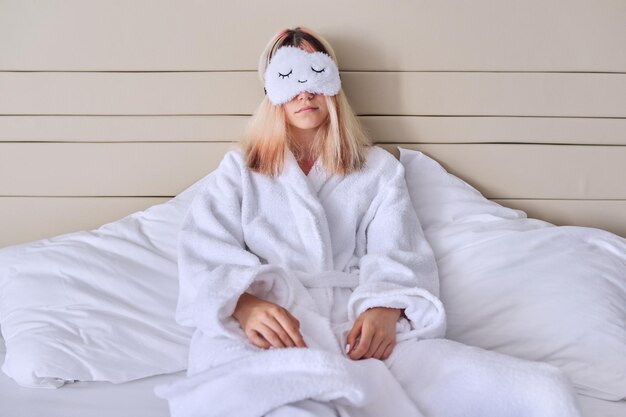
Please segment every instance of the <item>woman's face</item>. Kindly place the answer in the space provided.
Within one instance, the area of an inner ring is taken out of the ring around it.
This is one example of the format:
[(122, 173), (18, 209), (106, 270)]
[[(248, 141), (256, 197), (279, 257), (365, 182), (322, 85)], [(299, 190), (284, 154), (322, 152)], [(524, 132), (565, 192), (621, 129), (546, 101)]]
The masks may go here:
[(304, 130), (316, 129), (324, 123), (329, 114), (324, 95), (320, 94), (311, 93), (303, 91), (288, 102), (283, 104), (288, 124), (293, 128)]

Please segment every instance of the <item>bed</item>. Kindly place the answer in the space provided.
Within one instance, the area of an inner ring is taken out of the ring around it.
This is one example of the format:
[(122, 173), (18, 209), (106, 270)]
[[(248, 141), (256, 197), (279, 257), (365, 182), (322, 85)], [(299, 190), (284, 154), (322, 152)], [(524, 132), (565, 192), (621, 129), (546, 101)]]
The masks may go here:
[[(155, 417), (169, 417), (167, 402), (153, 396), (153, 387), (185, 373), (181, 372), (175, 374), (160, 375), (118, 385), (105, 382), (80, 382), (69, 385), (62, 390), (33, 390), (19, 387), (4, 375), (0, 375), (0, 399), (3, 415), (19, 417), (24, 416), (37, 416), (44, 415), (52, 417), (90, 417), (113, 416), (126, 417), (141, 415), (147, 415)], [(579, 398), (582, 411), (584, 416), (613, 417), (620, 417), (624, 415), (625, 406), (623, 402), (617, 402), (605, 401), (581, 395)]]
[(400, 2), (391, 10), (375, 2), (321, 2), (305, 17), (289, 3), (237, 5), (208, 2), (134, 2), (121, 13), (105, 2), (53, 1), (42, 4), (4, 0), (0, 5), (0, 225), (0, 317), (1, 330), (0, 417), (168, 415), (167, 403), (154, 395), (153, 387), (183, 375), (190, 332), (173, 322), (176, 288), (175, 240), (178, 225), (195, 191), (235, 142), (264, 93), (254, 70), (263, 44), (278, 28), (302, 24), (317, 29), (336, 47), (345, 94), (378, 145), (396, 156), (405, 166), (411, 198), (437, 258), (442, 278), (442, 299), (449, 315), (448, 337), (464, 343), (558, 366), (573, 380), (584, 417), (626, 417), (626, 97), (625, 57), (616, 39), (623, 39), (626, 8), (613, 2), (569, 2), (567, 19), (562, 19), (564, 5), (554, 2), (418, 2)]

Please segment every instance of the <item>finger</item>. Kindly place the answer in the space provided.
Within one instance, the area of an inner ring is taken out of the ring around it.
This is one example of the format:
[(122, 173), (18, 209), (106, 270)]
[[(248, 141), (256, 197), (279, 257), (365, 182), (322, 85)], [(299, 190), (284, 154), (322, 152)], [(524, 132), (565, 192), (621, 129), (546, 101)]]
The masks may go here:
[(288, 311), (284, 310), (284, 314), (280, 314), (276, 317), (279, 323), (286, 332), (290, 340), (293, 344), (289, 346), (306, 347), (306, 345), (299, 329), (299, 321), (291, 314)]
[(291, 338), (295, 341), (295, 346), (298, 347), (308, 347), (305, 341), (301, 332), (297, 329), (293, 331), (296, 333), (294, 334), (290, 334)]
[(373, 336), (372, 341), (368, 350), (364, 355), (365, 358), (375, 358), (379, 359), (380, 357), (376, 355), (377, 351), (382, 347), (384, 348), (388, 342), (385, 337), (384, 334), (379, 331), (375, 331)]
[(278, 336), (273, 329), (264, 323), (259, 323), (257, 330), (267, 341), (269, 341), (272, 346), (279, 348), (286, 347)]
[(272, 345), (256, 331), (254, 330), (250, 330), (252, 331), (246, 332), (246, 333), (248, 337), (254, 345), (260, 348), (267, 349)]
[(360, 336), (362, 327), (362, 321), (357, 319), (354, 324), (346, 339), (346, 344), (350, 347), (348, 353), (347, 351), (348, 354), (354, 350), (356, 346), (356, 341), (359, 336)]
[(372, 340), (373, 334), (371, 327), (365, 322), (362, 327), (360, 336), (358, 344), (355, 349), (350, 355), (351, 358), (357, 360), (363, 358), (364, 354), (369, 350)]
[(383, 341), (379, 346), (374, 353), (372, 357), (382, 360), (385, 352), (390, 344), (392, 344), (388, 341)]
[[(262, 323), (271, 328), (281, 341), (284, 346), (282, 347), (291, 347), (295, 346), (295, 343), (285, 329), (279, 320), (278, 318), (284, 314), (278, 313), (273, 316), (268, 316), (266, 320)], [(286, 320), (283, 318), (279, 319), (281, 320)]]
[(392, 343), (386, 348), (384, 353), (383, 354), (382, 359), (384, 360), (388, 359), (391, 354), (393, 351), (394, 347), (394, 343)]

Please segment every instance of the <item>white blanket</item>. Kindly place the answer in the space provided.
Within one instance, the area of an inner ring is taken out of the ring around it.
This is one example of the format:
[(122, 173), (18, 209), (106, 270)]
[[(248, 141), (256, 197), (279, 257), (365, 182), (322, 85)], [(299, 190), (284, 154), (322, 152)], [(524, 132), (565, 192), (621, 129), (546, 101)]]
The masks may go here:
[[(369, 149), (365, 169), (344, 177), (327, 174), (318, 159), (308, 176), (301, 171), (292, 153), (288, 151), (284, 173), (274, 179), (248, 171), (240, 151), (230, 151), (193, 201), (180, 231), (178, 264), (180, 280), (177, 322), (196, 328), (190, 348), (187, 378), (156, 388), (157, 395), (169, 401), (172, 416), (259, 416), (279, 412), (282, 406), (308, 399), (327, 403), (342, 416), (516, 416), (578, 416), (576, 401), (568, 379), (553, 366), (516, 359), (441, 339), (445, 333), (445, 314), (440, 299), (437, 267), (410, 200), (401, 163), (384, 150), (376, 147)], [(298, 319), (307, 348), (262, 349), (254, 347), (232, 315), (240, 295), (246, 291), (285, 308)], [(403, 308), (406, 316), (397, 322), (397, 345), (389, 359), (350, 360), (343, 351), (353, 321), (366, 309), (377, 306)]]

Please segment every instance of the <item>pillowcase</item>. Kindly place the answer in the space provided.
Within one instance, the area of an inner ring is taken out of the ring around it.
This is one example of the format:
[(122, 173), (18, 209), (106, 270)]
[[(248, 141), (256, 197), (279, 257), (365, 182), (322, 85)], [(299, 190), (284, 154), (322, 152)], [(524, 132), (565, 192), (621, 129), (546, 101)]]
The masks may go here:
[(433, 248), (439, 268), (442, 301), (447, 311), (448, 327), (447, 338), (471, 345), (526, 359), (550, 363), (562, 369), (571, 379), (579, 393), (607, 400), (619, 400), (626, 397), (626, 239), (601, 229), (575, 226), (557, 226), (541, 220), (528, 218), (523, 211), (506, 208), (485, 198), (473, 187), (448, 172), (437, 162), (419, 151), (400, 148), (400, 160), (403, 165), (410, 195), (427, 239)]
[(210, 173), (172, 199), (89, 231), (81, 231), (0, 249), (0, 323), (6, 346), (6, 357), (1, 370), (23, 387), (56, 388), (74, 380), (120, 382), (186, 369), (188, 350), (192, 329), (180, 326), (174, 319), (178, 291), (177, 246), (178, 229), (199, 186), (210, 177)]

